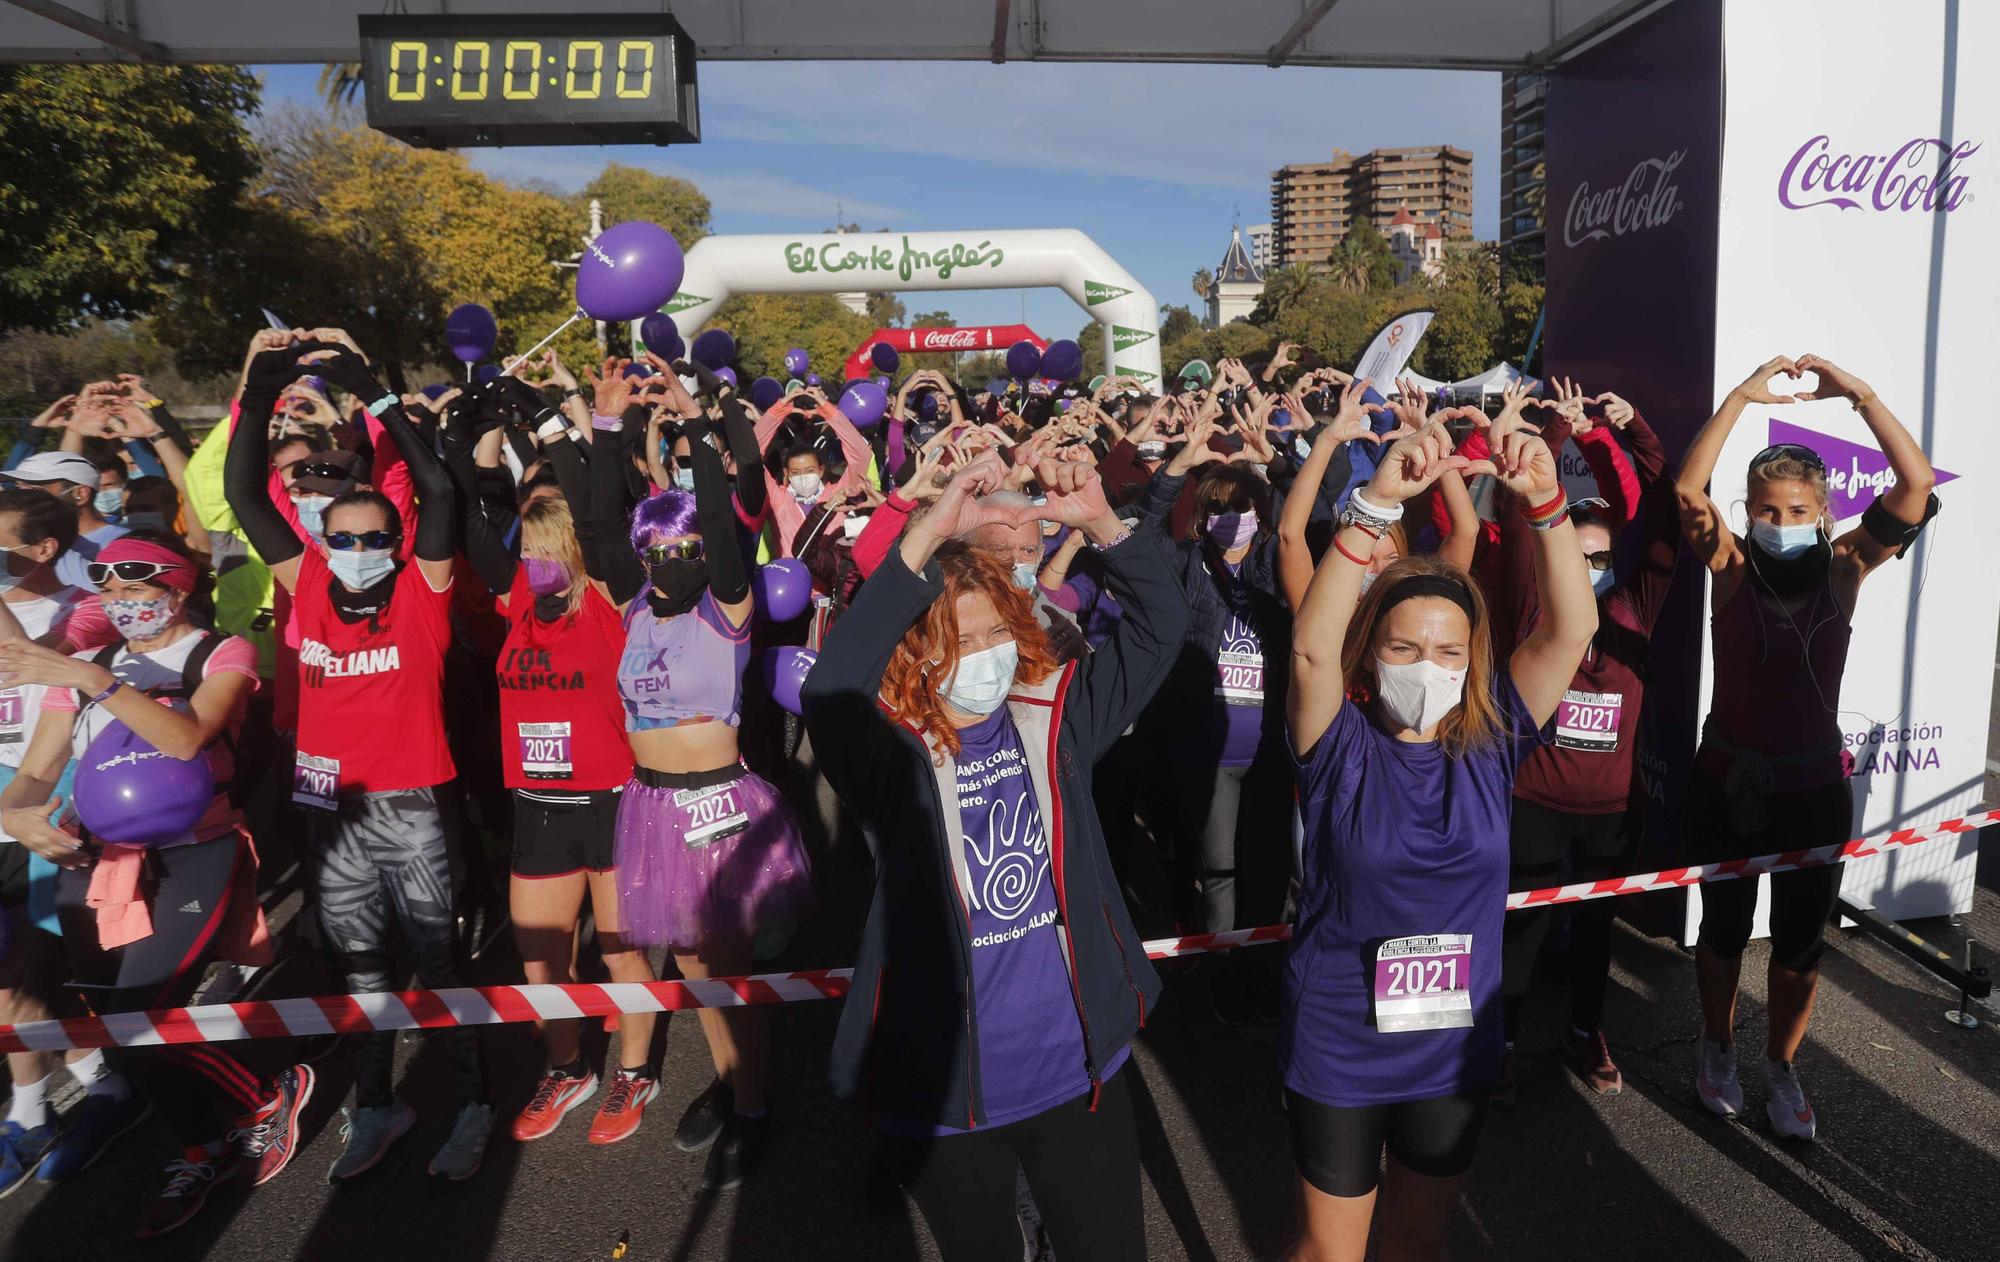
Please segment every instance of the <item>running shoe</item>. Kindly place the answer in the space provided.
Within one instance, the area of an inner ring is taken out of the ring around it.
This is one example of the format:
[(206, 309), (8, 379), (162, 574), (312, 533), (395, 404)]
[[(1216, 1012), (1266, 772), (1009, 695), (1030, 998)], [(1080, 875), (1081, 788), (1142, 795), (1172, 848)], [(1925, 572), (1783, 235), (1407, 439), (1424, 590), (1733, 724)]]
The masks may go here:
[(238, 1143), (247, 1162), (252, 1186), (259, 1186), (276, 1177), (289, 1163), (296, 1152), (301, 1116), (312, 1095), (316, 1081), (315, 1071), (309, 1065), (299, 1064), (285, 1070), (278, 1078), (276, 1097), (257, 1113), (245, 1118), (242, 1128), (231, 1132), (229, 1138)]
[(620, 1068), (613, 1076), (606, 1100), (599, 1109), (588, 1134), (589, 1142), (601, 1145), (612, 1144), (630, 1137), (639, 1127), (644, 1109), (657, 1095), (660, 1089), (657, 1079), (641, 1071), (636, 1072)]
[(416, 1112), (399, 1099), (386, 1106), (342, 1108), (341, 1137), (344, 1145), (342, 1153), (329, 1168), (327, 1181), (337, 1183), (357, 1177), (380, 1162), (390, 1146), (415, 1124)]
[(678, 1124), (674, 1140), (677, 1150), (689, 1153), (702, 1151), (714, 1143), (733, 1111), (733, 1088), (716, 1078), (688, 1107)]
[(1794, 1064), (1763, 1058), (1763, 1073), (1769, 1096), (1766, 1107), (1767, 1115), (1775, 1130), (1785, 1137), (1805, 1141), (1815, 1140), (1816, 1134), (1816, 1116), (1805, 1095)]
[(224, 1145), (220, 1153), (211, 1155), (203, 1148), (188, 1149), (182, 1159), (168, 1163), (165, 1169), (167, 1184), (141, 1212), (136, 1232), (138, 1238), (147, 1239), (163, 1235), (187, 1223), (201, 1210), (216, 1187), (236, 1176), (243, 1169), (243, 1158), (235, 1145)]
[(1733, 1046), (1726, 1046), (1703, 1037), (1699, 1041), (1699, 1066), (1696, 1084), (1696, 1090), (1701, 1102), (1713, 1112), (1725, 1118), (1736, 1118), (1742, 1111), (1744, 1100)]
[(57, 1137), (55, 1126), (49, 1122), (29, 1130), (12, 1121), (0, 1122), (0, 1198), (4, 1198), (25, 1183), (54, 1145)]
[(1602, 1031), (1595, 1031), (1588, 1035), (1578, 1035), (1573, 1030), (1569, 1037), (1569, 1056), (1572, 1069), (1591, 1090), (1600, 1096), (1616, 1096), (1622, 1094), (1623, 1084), (1622, 1075), (1611, 1055)]
[(79, 1105), (71, 1111), (54, 1145), (37, 1170), (37, 1179), (46, 1182), (63, 1182), (79, 1174), (97, 1160), (113, 1141), (133, 1129), (151, 1113), (152, 1103), (133, 1089), (122, 1097), (105, 1094), (87, 1094)]
[(581, 1105), (597, 1092), (599, 1081), (595, 1073), (585, 1068), (580, 1074), (572, 1075), (551, 1072), (543, 1076), (529, 1102), (512, 1124), (511, 1132), (516, 1141), (527, 1142), (542, 1138), (552, 1133), (569, 1111)]
[(704, 1171), (702, 1185), (705, 1190), (728, 1190), (739, 1186), (758, 1164), (769, 1141), (770, 1119), (768, 1115), (754, 1118), (731, 1114), (710, 1151)]
[(461, 1107), (449, 1137), (429, 1164), (429, 1174), (453, 1181), (462, 1181), (472, 1176), (481, 1166), (494, 1120), (494, 1107), (489, 1103), (468, 1102)]

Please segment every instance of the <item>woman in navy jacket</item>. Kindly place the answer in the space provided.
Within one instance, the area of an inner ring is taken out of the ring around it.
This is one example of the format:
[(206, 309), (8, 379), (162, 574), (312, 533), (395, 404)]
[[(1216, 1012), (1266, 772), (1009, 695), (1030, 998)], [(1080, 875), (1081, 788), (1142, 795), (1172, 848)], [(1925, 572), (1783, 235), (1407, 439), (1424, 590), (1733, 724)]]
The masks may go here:
[[(1091, 766), (1132, 723), (1172, 664), (1185, 633), (1186, 607), (1153, 532), (1130, 535), (1107, 505), (1094, 468), (1043, 460), (1036, 469), (1046, 506), (983, 505), (977, 497), (999, 488), (1007, 470), (991, 453), (964, 469), (879, 568), (830, 635), (804, 690), (805, 719), (828, 780), (863, 821), (877, 857), (877, 886), (833, 1051), (832, 1083), (841, 1095), (860, 1095), (889, 1139), (890, 1158), (949, 1260), (1019, 1257), (1013, 1171), (1023, 1169), (1059, 1257), (1111, 1259), (1144, 1257), (1138, 1158), (1129, 1097), (1119, 1071), (1160, 990), (1110, 868), (1090, 791)], [(1058, 668), (1028, 602), (1000, 561), (952, 541), (991, 521), (1053, 520), (1080, 530), (1102, 552), (1108, 581), (1126, 616), (1114, 638), (1084, 660)]]

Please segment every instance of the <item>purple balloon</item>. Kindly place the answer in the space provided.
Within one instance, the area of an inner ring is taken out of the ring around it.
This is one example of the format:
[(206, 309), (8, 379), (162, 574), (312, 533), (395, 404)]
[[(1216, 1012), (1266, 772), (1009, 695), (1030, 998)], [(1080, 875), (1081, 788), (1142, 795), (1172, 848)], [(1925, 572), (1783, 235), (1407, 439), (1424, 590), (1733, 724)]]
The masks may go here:
[(454, 387), (443, 383), (432, 383), (421, 388), (418, 392), (428, 399), (435, 400)]
[(753, 381), (749, 393), (752, 402), (759, 411), (766, 410), (783, 398), (785, 393), (784, 386), (772, 377), (762, 376)]
[(1024, 339), (1010, 346), (1006, 354), (1006, 367), (1009, 375), (1018, 380), (1036, 376), (1041, 366), (1041, 352), (1032, 342)]
[(769, 621), (786, 622), (801, 616), (811, 606), (812, 590), (811, 576), (804, 563), (794, 558), (780, 558), (760, 567), (756, 573), (753, 584), (756, 606)]
[(1051, 343), (1042, 354), (1039, 371), (1042, 376), (1061, 382), (1071, 381), (1082, 374), (1083, 356), (1079, 343), (1069, 339), (1061, 339)]
[(479, 304), (467, 303), (456, 307), (448, 314), (445, 325), (446, 341), (456, 359), (469, 364), (486, 357), (492, 352), (497, 336), (497, 324), (490, 310)]
[(986, 385), (987, 393), (998, 396), (1006, 392), (1008, 385), (1007, 380), (1002, 378), (991, 378)]
[(917, 410), (919, 418), (924, 421), (933, 421), (937, 418), (939, 411), (939, 404), (938, 395), (933, 392), (927, 392), (917, 397)]
[(662, 312), (656, 312), (645, 317), (641, 324), (640, 337), (646, 348), (666, 358), (672, 359), (664, 353), (666, 347), (680, 343), (681, 339), (672, 317)]
[(639, 362), (626, 365), (621, 374), (626, 378), (631, 379), (643, 378), (654, 375), (654, 371), (650, 365)]
[(839, 398), (838, 405), (843, 414), (859, 429), (869, 429), (880, 421), (888, 405), (888, 397), (883, 387), (872, 381), (858, 381), (849, 385)]
[(773, 646), (765, 650), (763, 657), (764, 675), (772, 697), (785, 710), (796, 715), (802, 715), (801, 691), (808, 675), (816, 661), (816, 653), (809, 649), (797, 646)]
[(883, 388), (886, 392), (892, 384), (891, 378), (885, 375), (878, 375), (871, 379), (875, 384)]
[(127, 846), (155, 846), (184, 838), (207, 811), (215, 796), (215, 779), (205, 754), (187, 761), (168, 756), (134, 734), (122, 721), (113, 720), (90, 744), (79, 761), (73, 789), (73, 806), (86, 829), (103, 840)]
[(734, 369), (728, 366), (724, 366), (714, 370), (716, 376), (733, 388), (738, 386), (738, 378)]
[(877, 342), (871, 347), (870, 356), (873, 365), (883, 373), (893, 374), (898, 370), (900, 359), (897, 349), (885, 342)]
[(500, 367), (492, 364), (484, 364), (474, 369), (473, 378), (476, 383), (485, 383), (496, 379), (500, 374)]
[(615, 322), (635, 320), (657, 311), (679, 290), (686, 264), (680, 245), (667, 230), (654, 223), (633, 220), (613, 225), (587, 246), (580, 259), (576, 287), (577, 304), (593, 319)]
[(795, 347), (788, 350), (783, 357), (783, 364), (790, 377), (802, 377), (808, 372), (810, 363), (808, 352), (802, 348)]
[(808, 373), (805, 379), (805, 385), (816, 388), (823, 386), (823, 382), (819, 374), (815, 373)]
[(696, 337), (691, 347), (692, 357), (712, 370), (718, 370), (731, 363), (736, 355), (736, 345), (731, 334), (721, 329), (711, 329), (703, 332)]

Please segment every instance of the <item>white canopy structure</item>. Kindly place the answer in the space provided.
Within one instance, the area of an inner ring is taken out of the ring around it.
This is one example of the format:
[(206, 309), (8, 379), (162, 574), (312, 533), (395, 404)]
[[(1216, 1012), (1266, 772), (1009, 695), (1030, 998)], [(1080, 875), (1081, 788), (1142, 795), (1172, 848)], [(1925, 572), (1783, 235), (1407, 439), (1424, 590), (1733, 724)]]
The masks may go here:
[(1513, 364), (1503, 361), (1487, 371), (1455, 382), (1442, 382), (1408, 370), (1400, 375), (1422, 390), (1433, 393), (1441, 389), (1455, 396), (1475, 396), (1482, 397), (1500, 394), (1507, 388), (1524, 379), (1532, 386), (1539, 386), (1539, 379), (1528, 378)]
[(594, 0), (583, 6), (538, 0), (318, 0), (313, 3), (245, 3), (240, 0), (0, 0), (0, 60), (15, 62), (139, 60), (171, 62), (313, 63), (355, 60), (358, 48), (357, 17), (385, 12), (530, 15), (670, 12), (699, 44), (699, 57), (712, 60), (931, 60), (1226, 63), (1268, 65), (1513, 69), (1558, 62), (1666, 0), (1236, 0), (1224, 5), (1205, 0)]

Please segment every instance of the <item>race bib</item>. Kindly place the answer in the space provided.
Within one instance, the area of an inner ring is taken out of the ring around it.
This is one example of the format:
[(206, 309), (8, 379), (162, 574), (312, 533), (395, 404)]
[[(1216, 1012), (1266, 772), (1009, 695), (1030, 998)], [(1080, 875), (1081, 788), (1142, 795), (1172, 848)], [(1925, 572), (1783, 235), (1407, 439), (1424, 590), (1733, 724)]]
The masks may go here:
[(1622, 693), (1594, 693), (1570, 690), (1565, 692), (1558, 711), (1555, 743), (1557, 747), (1607, 753), (1618, 749), (1622, 710)]
[(1388, 1033), (1473, 1026), (1471, 995), (1471, 934), (1441, 934), (1390, 939), (1377, 948), (1374, 973), (1373, 1002), (1377, 1030)]
[(23, 743), (26, 724), (25, 702), (21, 689), (15, 688), (0, 692), (0, 746)]
[(1264, 658), (1261, 652), (1224, 649), (1218, 653), (1215, 696), (1229, 705), (1262, 706), (1264, 702)]
[(730, 784), (695, 790), (679, 790), (674, 797), (674, 805), (685, 811), (687, 821), (682, 840), (689, 849), (698, 849), (745, 831), (748, 825), (748, 812), (740, 805), (736, 793), (736, 785)]
[(339, 775), (339, 761), (309, 754), (302, 751), (296, 754), (293, 799), (294, 803), (321, 810), (336, 810), (338, 805)]
[(528, 778), (553, 779), (568, 778), (573, 774), (571, 725), (569, 721), (535, 723), (523, 722), (518, 724), (520, 758), (524, 776)]

